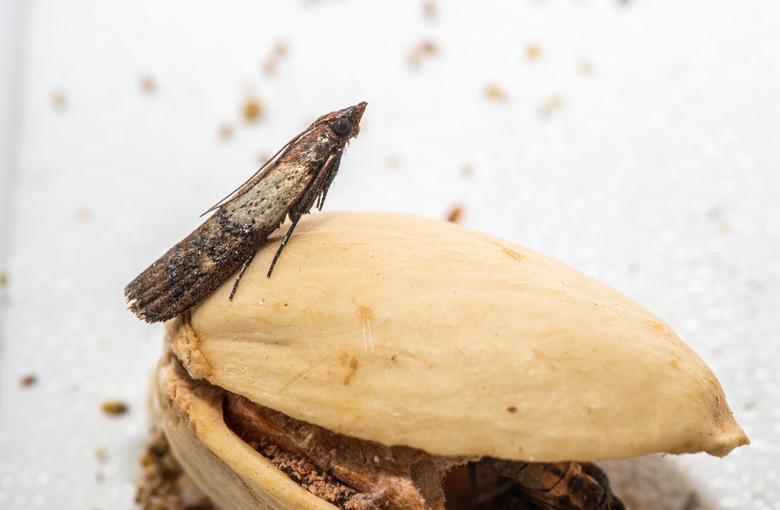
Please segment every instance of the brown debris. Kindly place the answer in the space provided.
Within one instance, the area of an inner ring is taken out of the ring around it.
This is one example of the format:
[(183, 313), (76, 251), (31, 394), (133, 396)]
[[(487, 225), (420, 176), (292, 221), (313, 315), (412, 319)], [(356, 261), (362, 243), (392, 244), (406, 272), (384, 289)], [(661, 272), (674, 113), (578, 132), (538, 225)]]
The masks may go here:
[(95, 454), (96, 458), (99, 462), (104, 464), (108, 462), (109, 459), (107, 447), (102, 447), (97, 447), (95, 450)]
[(459, 223), (462, 219), (463, 214), (463, 210), (462, 206), (454, 205), (449, 210), (445, 217), (446, 221), (454, 223)]
[(407, 63), (412, 70), (419, 70), (421, 67), (424, 59), (438, 55), (439, 51), (438, 45), (433, 40), (423, 40), (416, 44), (412, 49), (407, 58)]
[(249, 98), (244, 101), (242, 108), (242, 115), (245, 120), (249, 122), (255, 122), (261, 119), (264, 112), (264, 109), (259, 99), (253, 98)]
[(540, 105), (538, 113), (541, 118), (544, 119), (548, 118), (562, 109), (563, 105), (563, 100), (560, 96), (554, 95), (548, 98)]
[(63, 90), (59, 89), (55, 89), (51, 94), (51, 102), (53, 109), (61, 111), (67, 109), (67, 98)]
[(217, 132), (219, 137), (222, 139), (227, 139), (231, 138), (234, 132), (233, 126), (227, 123), (222, 123), (218, 128)]
[(105, 475), (103, 471), (102, 470), (98, 470), (95, 474), (95, 481), (100, 484), (104, 483), (105, 479)]
[(192, 487), (192, 483), (182, 469), (170, 450), (167, 440), (161, 431), (154, 430), (150, 441), (138, 462), (142, 469), (142, 476), (138, 483), (135, 501), (143, 510), (213, 510), (214, 508), (210, 501), (204, 496), (193, 502), (185, 500), (185, 489)]
[(38, 380), (36, 375), (34, 374), (27, 374), (20, 378), (19, 384), (23, 387), (30, 387), (36, 384), (37, 384)]
[(393, 155), (388, 155), (385, 160), (386, 167), (391, 170), (393, 170), (397, 169), (400, 165), (400, 160), (397, 156)]
[(534, 43), (528, 43), (525, 47), (525, 53), (527, 61), (534, 61), (538, 59), (541, 55), (541, 49), (539, 45)]
[(0, 272), (0, 288), (5, 287), (7, 286), (9, 282), (9, 278), (7, 273), (5, 272)]
[(474, 172), (473, 169), (472, 165), (468, 163), (464, 163), (461, 167), (459, 173), (460, 177), (467, 179), (472, 177)]
[(86, 223), (92, 218), (92, 214), (89, 209), (85, 208), (78, 208), (75, 212), (75, 218), (78, 223)]
[(513, 414), (517, 412), (517, 407), (515, 406), (510, 406), (506, 409), (508, 413)]
[(486, 85), (483, 90), (484, 95), (488, 99), (499, 103), (503, 103), (508, 101), (508, 96), (503, 88), (498, 85), (494, 83)]
[[(334, 433), (320, 427), (296, 420), (276, 411), (255, 404), (243, 397), (227, 393), (225, 403), (225, 418), (228, 425), (237, 435), (250, 444), (260, 445), (262, 453), (272, 461), (283, 451), (297, 459), (297, 464), (310, 470), (294, 473), (297, 477), (307, 473), (318, 480), (322, 478), (328, 490), (347, 499), (337, 500), (323, 498), (345, 510), (383, 508), (389, 510), (399, 509), (418, 510), (444, 510), (444, 496), (440, 483), (447, 468), (465, 461), (458, 459), (434, 458), (421, 451), (406, 447), (390, 447), (369, 441), (364, 441)], [(264, 453), (269, 444), (274, 447), (273, 456)], [(301, 484), (311, 492), (313, 488)]]
[(433, 0), (425, 0), (422, 4), (422, 8), (423, 16), (426, 21), (433, 22), (438, 18), (439, 14), (437, 3)]
[(143, 92), (149, 95), (153, 95), (157, 90), (157, 84), (153, 77), (149, 74), (144, 73), (146, 74), (142, 74), (139, 80), (139, 86)]
[(104, 414), (111, 416), (120, 416), (126, 414), (129, 410), (129, 406), (125, 402), (117, 400), (110, 400), (104, 401), (101, 405), (101, 409)]
[(578, 69), (580, 73), (584, 76), (590, 76), (593, 72), (593, 65), (591, 61), (584, 58), (579, 61), (578, 65)]
[(280, 62), (288, 53), (288, 46), (286, 42), (282, 41), (277, 41), (268, 55), (263, 62), (262, 67), (263, 72), (267, 75), (271, 75), (275, 74)]

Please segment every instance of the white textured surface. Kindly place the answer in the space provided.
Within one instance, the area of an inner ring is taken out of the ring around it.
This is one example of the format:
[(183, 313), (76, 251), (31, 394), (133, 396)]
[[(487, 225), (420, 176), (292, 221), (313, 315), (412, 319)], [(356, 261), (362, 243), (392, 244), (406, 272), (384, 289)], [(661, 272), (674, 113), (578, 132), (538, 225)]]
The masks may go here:
[[(693, 490), (700, 495), (702, 509), (779, 509), (780, 411), (780, 85), (780, 3), (765, 1), (612, 2), (442, 2), (438, 21), (424, 21), (419, 3), (350, 1), (284, 2), (34, 0), (26, 3), (21, 75), (20, 86), (17, 158), (10, 175), (11, 214), (2, 220), (11, 231), (6, 268), (10, 285), (3, 290), (2, 381), (0, 388), (0, 508), (131, 509), (136, 456), (147, 425), (143, 409), (147, 375), (160, 348), (160, 327), (141, 324), (125, 310), (121, 289), (137, 272), (198, 223), (197, 215), (256, 168), (258, 154), (272, 152), (315, 115), (364, 99), (369, 101), (364, 130), (349, 150), (328, 200), (328, 209), (396, 209), (440, 218), (452, 202), (464, 204), (466, 225), (494, 233), (558, 258), (614, 286), (659, 314), (712, 365), (753, 444), (721, 460), (702, 455), (609, 465), (620, 491), (635, 508), (680, 510)], [(405, 55), (425, 36), (436, 41), (442, 52), (412, 73)], [(268, 107), (262, 123), (247, 127), (237, 116), (246, 94), (258, 94)], [(271, 78), (260, 73), (260, 63), (279, 38), (289, 43), (289, 53)], [(124, 398), (132, 404), (131, 414), (110, 420), (98, 411), (103, 398)], [(481, 91), (489, 81), (501, 85), (510, 97), (504, 105), (487, 101)], [(540, 104), (555, 94), (563, 99), (563, 109), (544, 120), (537, 115)], [(160, 87), (155, 95), (142, 94), (137, 80), (148, 71)], [(68, 108), (57, 112), (50, 103), (53, 89), (65, 91)], [(526, 62), (523, 46), (530, 41), (542, 46), (539, 61)], [(238, 126), (233, 138), (219, 141), (216, 131), (222, 121)], [(21, 389), (18, 378), (33, 371), (39, 384)], [(104, 466), (94, 458), (97, 446), (108, 447), (110, 459)], [(592, 75), (580, 74), (578, 61), (592, 61)], [(466, 162), (474, 168), (470, 179), (459, 174)], [(399, 158), (398, 169), (386, 166), (388, 155)], [(78, 221), (78, 209), (89, 210), (88, 221)]]

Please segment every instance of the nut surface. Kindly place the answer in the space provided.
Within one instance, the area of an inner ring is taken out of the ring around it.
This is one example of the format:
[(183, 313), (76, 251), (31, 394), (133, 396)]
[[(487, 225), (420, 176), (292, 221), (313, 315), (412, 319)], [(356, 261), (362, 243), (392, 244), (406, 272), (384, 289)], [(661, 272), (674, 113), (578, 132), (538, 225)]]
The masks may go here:
[(233, 302), (228, 300), (231, 279), (192, 312), (190, 318), (167, 323), (167, 339), (191, 375), (291, 416), (344, 434), (389, 445), (408, 445), (439, 455), (472, 455), (531, 461), (594, 460), (623, 458), (656, 452), (681, 453), (703, 451), (722, 456), (748, 439), (733, 419), (718, 381), (706, 364), (659, 319), (624, 296), (566, 266), (524, 248), (453, 224), (397, 214), (344, 213), (307, 216), (299, 225), (271, 279), (264, 276), (277, 245), (270, 243), (261, 248), (242, 280)]

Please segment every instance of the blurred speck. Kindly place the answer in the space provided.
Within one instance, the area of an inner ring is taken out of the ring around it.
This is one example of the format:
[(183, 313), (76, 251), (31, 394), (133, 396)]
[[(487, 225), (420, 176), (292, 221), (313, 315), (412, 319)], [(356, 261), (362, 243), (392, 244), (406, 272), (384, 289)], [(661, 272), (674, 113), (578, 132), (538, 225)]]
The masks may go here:
[(125, 402), (117, 400), (111, 400), (105, 401), (101, 404), (101, 409), (104, 414), (111, 416), (118, 416), (126, 414), (129, 410), (129, 406)]
[(459, 205), (453, 205), (445, 216), (446, 221), (454, 223), (458, 223), (462, 220), (463, 212), (463, 207)]
[(551, 96), (542, 103), (539, 108), (539, 116), (544, 119), (548, 118), (562, 109), (563, 105), (563, 99), (557, 95)]
[(101, 463), (107, 463), (108, 461), (108, 452), (107, 448), (100, 446), (102, 447), (97, 447), (95, 450), (95, 455), (97, 460)]
[(498, 85), (493, 83), (494, 84), (489, 84), (484, 87), (483, 92), (486, 98), (493, 101), (498, 102), (505, 102), (508, 100), (508, 96), (503, 88)]
[(226, 123), (222, 123), (218, 129), (218, 136), (222, 139), (228, 139), (232, 137), (234, 130), (231, 124)]
[(578, 69), (580, 73), (584, 76), (590, 76), (593, 72), (593, 65), (591, 61), (583, 58), (579, 61), (578, 65)]
[(75, 218), (78, 223), (87, 223), (92, 218), (92, 214), (89, 209), (85, 208), (80, 208), (75, 211)]
[(19, 384), (23, 387), (30, 387), (36, 384), (38, 380), (36, 375), (32, 374), (27, 374), (20, 378)]
[(681, 509), (682, 510), (694, 510), (699, 509), (701, 505), (699, 497), (696, 492), (690, 492), (687, 497)]
[(423, 16), (425, 20), (430, 21), (435, 21), (438, 17), (439, 13), (438, 11), (438, 7), (435, 1), (431, 0), (427, 0), (422, 3)]
[(51, 92), (51, 100), (52, 106), (55, 110), (59, 110), (61, 111), (66, 109), (67, 105), (67, 99), (64, 91), (58, 89)]
[(466, 163), (461, 166), (460, 171), (459, 173), (462, 178), (467, 179), (472, 177), (474, 172), (473, 169), (472, 165), (468, 163)]
[(728, 233), (732, 230), (730, 223), (729, 223), (725, 220), (720, 220), (717, 224), (718, 231), (723, 234)]
[(102, 484), (105, 480), (105, 476), (103, 472), (103, 471), (98, 470), (95, 475), (95, 479), (97, 483)]
[(399, 167), (400, 163), (398, 156), (392, 155), (388, 155), (386, 158), (385, 163), (388, 169), (393, 170), (397, 169)]
[(246, 99), (242, 107), (242, 115), (245, 120), (251, 122), (258, 121), (262, 117), (263, 113), (263, 107), (261, 103), (258, 99), (254, 98)]
[(268, 152), (264, 152), (257, 153), (257, 161), (262, 164), (264, 164), (271, 158), (271, 154)]
[(263, 70), (266, 75), (271, 75), (275, 73), (281, 60), (288, 54), (288, 44), (284, 41), (277, 41), (268, 55), (263, 62), (262, 67)]
[(439, 52), (439, 48), (437, 44), (431, 40), (423, 40), (413, 47), (413, 48), (409, 54), (407, 60), (409, 67), (414, 70), (418, 70), (422, 65), (423, 59), (437, 55)]
[(151, 75), (147, 74), (143, 74), (139, 80), (139, 84), (142, 91), (147, 94), (150, 95), (154, 94), (157, 90), (157, 83)]
[(528, 43), (525, 48), (525, 54), (527, 60), (532, 61), (537, 60), (541, 55), (541, 49), (539, 45), (534, 43)]
[(0, 289), (1, 287), (5, 287), (7, 286), (9, 281), (8, 274), (5, 272), (0, 272)]

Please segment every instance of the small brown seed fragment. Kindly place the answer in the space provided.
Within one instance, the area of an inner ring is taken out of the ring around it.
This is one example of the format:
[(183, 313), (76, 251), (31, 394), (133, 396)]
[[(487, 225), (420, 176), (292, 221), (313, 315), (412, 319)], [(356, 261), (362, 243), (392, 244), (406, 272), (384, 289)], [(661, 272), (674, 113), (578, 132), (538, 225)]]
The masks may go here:
[(75, 212), (75, 217), (78, 223), (87, 223), (91, 219), (92, 215), (89, 209), (85, 208), (78, 208)]
[(407, 60), (409, 67), (414, 70), (419, 70), (424, 59), (438, 55), (439, 51), (438, 45), (433, 40), (423, 40), (413, 47), (413, 48), (409, 54)]
[(218, 136), (222, 139), (229, 139), (233, 134), (234, 130), (231, 124), (226, 123), (222, 123), (218, 128)]
[(435, 1), (431, 0), (427, 0), (423, 2), (422, 7), (423, 15), (424, 19), (430, 22), (435, 21), (438, 17), (439, 13), (438, 11), (438, 7)]
[(129, 411), (129, 406), (125, 402), (117, 400), (111, 400), (105, 401), (101, 404), (101, 409), (104, 414), (112, 416), (119, 416), (124, 414)]
[(463, 214), (463, 209), (460, 205), (456, 205), (451, 207), (446, 216), (446, 221), (454, 223), (458, 223), (461, 221)]
[(492, 83), (485, 86), (483, 90), (484, 95), (488, 99), (499, 103), (503, 103), (508, 101), (508, 97), (504, 89), (495, 83)]
[(393, 170), (398, 168), (400, 164), (400, 161), (398, 157), (394, 155), (388, 155), (386, 158), (385, 163), (388, 169)]
[(263, 72), (268, 75), (271, 75), (275, 73), (281, 60), (288, 54), (288, 44), (284, 41), (277, 41), (269, 54), (265, 59), (262, 65)]
[(584, 58), (579, 61), (578, 65), (578, 69), (580, 73), (584, 76), (590, 76), (593, 72), (593, 66), (592, 62)]
[(541, 49), (539, 45), (534, 43), (528, 43), (525, 48), (525, 54), (527, 60), (532, 61), (536, 60), (540, 57), (541, 53)]
[(515, 406), (510, 406), (508, 407), (507, 408), (507, 412), (510, 412), (508, 413), (513, 414), (517, 412), (517, 407)]
[(259, 120), (262, 116), (264, 112), (262, 104), (258, 99), (254, 98), (249, 98), (245, 100), (242, 109), (242, 114), (244, 119), (249, 122), (255, 122)]
[(36, 375), (34, 374), (27, 374), (20, 378), (19, 384), (23, 387), (30, 387), (36, 384), (38, 380)]
[(548, 118), (562, 109), (563, 105), (563, 100), (560, 96), (555, 95), (551, 96), (542, 103), (539, 108), (539, 116), (543, 119)]
[(52, 107), (56, 110), (62, 111), (66, 109), (67, 105), (67, 98), (64, 92), (60, 89), (55, 89), (51, 94), (51, 99)]
[(108, 456), (108, 452), (107, 448), (100, 446), (102, 447), (97, 447), (95, 450), (95, 455), (97, 460), (102, 463), (107, 463), (109, 458)]
[(142, 91), (143, 92), (149, 95), (156, 93), (157, 89), (157, 83), (151, 75), (144, 73), (146, 74), (142, 74), (139, 80), (139, 84)]

